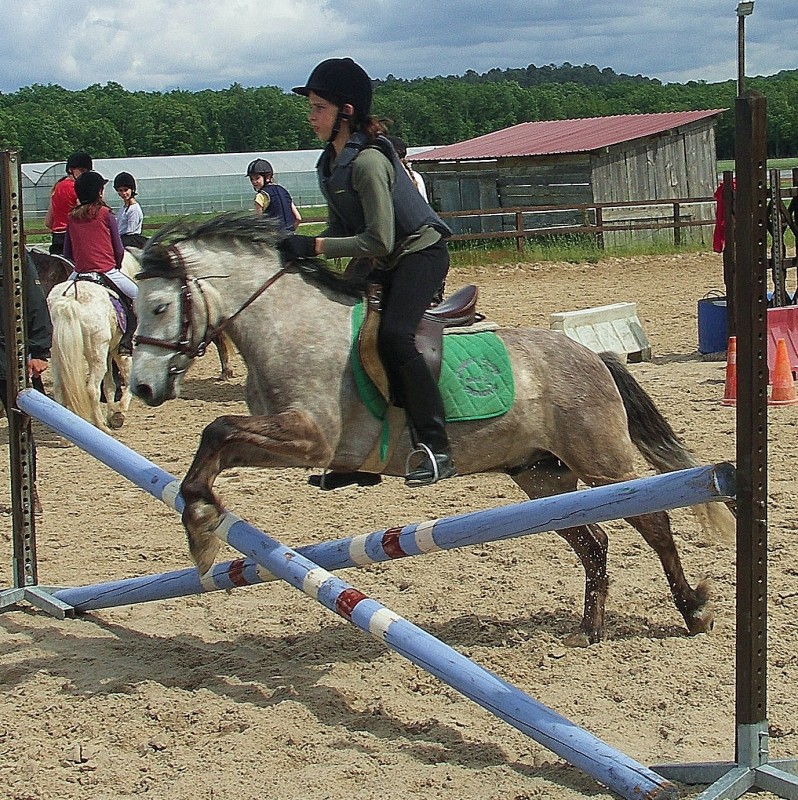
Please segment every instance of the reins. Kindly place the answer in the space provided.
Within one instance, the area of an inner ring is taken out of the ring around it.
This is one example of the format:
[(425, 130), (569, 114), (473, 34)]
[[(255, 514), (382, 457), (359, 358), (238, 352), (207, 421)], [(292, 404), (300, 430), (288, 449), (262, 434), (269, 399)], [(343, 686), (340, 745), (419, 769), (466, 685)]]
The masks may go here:
[[(248, 298), (238, 310), (215, 326), (210, 323), (210, 311), (205, 293), (198, 278), (189, 275), (184, 258), (175, 245), (168, 248), (177, 263), (179, 270), (176, 279), (180, 281), (181, 325), (180, 333), (176, 342), (144, 336), (135, 336), (135, 343), (150, 345), (174, 351), (178, 355), (193, 359), (204, 355), (210, 342), (228, 328), (235, 319), (281, 277), (287, 272), (283, 267), (275, 273)], [(194, 331), (194, 300), (190, 286), (191, 279), (195, 282), (203, 301), (205, 307), (206, 325), (204, 333), (197, 344), (192, 347), (192, 335)], [(137, 279), (142, 280), (154, 277), (164, 277), (162, 273), (155, 273), (151, 275), (140, 274)], [(170, 367), (170, 372), (182, 372), (186, 370)]]

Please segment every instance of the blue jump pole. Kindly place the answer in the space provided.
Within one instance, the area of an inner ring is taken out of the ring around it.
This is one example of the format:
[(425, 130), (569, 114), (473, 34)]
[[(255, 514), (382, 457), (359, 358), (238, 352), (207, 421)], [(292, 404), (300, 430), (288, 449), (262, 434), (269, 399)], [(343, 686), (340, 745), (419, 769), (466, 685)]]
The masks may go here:
[[(734, 467), (724, 464), (694, 468), (566, 494), (354, 536), (299, 548), (297, 552), (330, 571), (564, 528), (734, 497)], [(166, 599), (255, 584), (275, 579), (251, 559), (238, 559), (216, 565), (202, 577), (193, 568), (81, 587), (54, 590), (53, 596), (81, 612), (120, 605)], [(46, 424), (173, 509), (183, 511), (178, 479), (34, 390), (24, 390), (18, 397), (19, 408)], [(230, 512), (225, 512), (216, 534), (226, 540), (236, 528), (258, 532), (256, 528)]]
[[(295, 587), (447, 684), (628, 800), (654, 799), (671, 800), (677, 797), (676, 787), (664, 778), (620, 752), (443, 643), (300, 554), (250, 526), (232, 524), (225, 538), (235, 548), (273, 575)], [(58, 405), (43, 396), (31, 398), (35, 390), (26, 390), (19, 407), (82, 447), (81, 439), (96, 444), (112, 438), (86, 424), (78, 425), (76, 417), (64, 409), (62, 414), (52, 407)], [(146, 460), (138, 464), (146, 483), (152, 487), (163, 479), (163, 475), (156, 475)], [(117, 462), (121, 453), (100, 457), (102, 463)], [(93, 455), (96, 448), (84, 448)], [(45, 413), (34, 414), (34, 409)]]

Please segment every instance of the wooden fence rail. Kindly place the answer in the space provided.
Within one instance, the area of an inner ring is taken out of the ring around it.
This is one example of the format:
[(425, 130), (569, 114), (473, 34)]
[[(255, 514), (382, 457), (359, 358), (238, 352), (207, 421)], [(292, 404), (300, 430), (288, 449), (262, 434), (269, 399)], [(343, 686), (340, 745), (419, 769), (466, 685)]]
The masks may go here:
[[(497, 230), (455, 234), (449, 241), (514, 239), (519, 253), (523, 252), (526, 241), (531, 238), (567, 235), (584, 235), (594, 237), (598, 247), (604, 249), (604, 233), (669, 229), (673, 230), (673, 242), (678, 247), (682, 242), (681, 229), (715, 224), (715, 197), (701, 197), (697, 198), (678, 198), (654, 200), (520, 207), (439, 212), (443, 219), (459, 219), (486, 220), (502, 218), (503, 230)], [(605, 220), (608, 210), (664, 207), (669, 208), (668, 214), (654, 214), (652, 219)], [(546, 225), (528, 226), (526, 217), (530, 215), (559, 214), (566, 212), (582, 219), (581, 223), (572, 225)], [(697, 207), (698, 214), (684, 214), (693, 206)], [(506, 218), (513, 218), (513, 227), (506, 227)]]
[[(515, 207), (438, 212), (444, 220), (465, 220), (490, 225), (501, 225), (503, 229), (454, 234), (449, 241), (466, 241), (514, 239), (518, 252), (523, 252), (527, 240), (532, 238), (571, 235), (584, 235), (594, 237), (598, 247), (604, 249), (604, 233), (672, 229), (673, 243), (678, 247), (682, 242), (682, 230), (686, 228), (715, 225), (715, 197), (710, 197), (632, 201)], [(652, 215), (651, 219), (604, 221), (609, 210), (668, 207), (667, 214)], [(570, 225), (559, 224), (528, 227), (530, 215), (563, 214), (573, 214), (582, 220), (580, 224)], [(49, 231), (42, 227), (27, 227), (27, 235), (48, 235)], [(302, 226), (327, 222), (325, 217), (309, 217), (303, 219)], [(154, 231), (162, 227), (162, 223), (144, 223), (144, 231)], [(698, 216), (688, 212), (694, 205), (699, 210)], [(709, 203), (713, 212), (706, 212)]]

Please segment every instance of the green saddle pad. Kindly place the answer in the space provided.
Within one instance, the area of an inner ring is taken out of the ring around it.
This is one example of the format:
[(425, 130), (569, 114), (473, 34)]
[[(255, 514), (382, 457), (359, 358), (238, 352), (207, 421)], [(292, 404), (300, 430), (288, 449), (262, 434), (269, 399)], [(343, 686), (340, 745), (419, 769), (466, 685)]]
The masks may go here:
[[(444, 406), (447, 422), (485, 419), (502, 415), (511, 408), (514, 398), (514, 383), (509, 358), (504, 344), (493, 330), (470, 333), (446, 333), (443, 337), (443, 354), (439, 386)], [(362, 399), (372, 415), (381, 420), (385, 418), (387, 403), (366, 373), (360, 361), (357, 349), (357, 338), (365, 316), (365, 301), (354, 307), (352, 317), (352, 338), (351, 359), (356, 383)]]

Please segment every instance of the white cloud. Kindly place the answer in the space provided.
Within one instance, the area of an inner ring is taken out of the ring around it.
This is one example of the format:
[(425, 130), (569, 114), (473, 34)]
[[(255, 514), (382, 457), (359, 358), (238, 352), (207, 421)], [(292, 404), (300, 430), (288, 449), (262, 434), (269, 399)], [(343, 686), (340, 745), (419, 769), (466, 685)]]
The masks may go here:
[[(3, 28), (1, 34), (0, 91), (10, 92), (35, 83), (56, 83), (72, 90), (112, 80), (131, 90), (224, 88), (236, 82), (249, 86), (274, 85), (286, 88), (303, 82), (316, 62), (331, 56), (352, 55), (375, 77), (395, 76), (409, 78), (548, 64), (584, 64), (671, 81), (735, 79), (737, 27), (735, 0), (650, 0), (633, 4), (625, 0), (568, 4), (555, 0), (511, 0), (495, 4), (472, 0), (431, 3), (426, 0), (280, 0), (266, 3), (262, 0), (174, 0), (141, 0), (137, 2), (81, 0), (0, 0)], [(767, 74), (798, 67), (798, 45), (790, 34), (798, 29), (798, 4), (793, 0), (757, 0), (754, 14), (746, 20), (748, 75)]]

